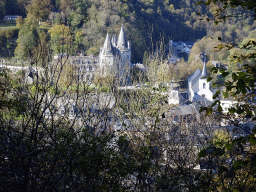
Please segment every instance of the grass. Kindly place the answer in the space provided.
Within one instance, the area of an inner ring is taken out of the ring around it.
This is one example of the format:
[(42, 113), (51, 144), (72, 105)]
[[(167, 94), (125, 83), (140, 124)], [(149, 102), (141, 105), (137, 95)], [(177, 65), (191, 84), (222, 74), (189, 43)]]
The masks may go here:
[[(88, 91), (89, 92), (94, 90), (95, 88), (96, 87), (89, 86), (85, 84), (81, 84), (80, 86), (79, 84), (79, 91)], [(71, 85), (67, 88), (68, 87), (64, 87), (60, 88), (63, 90), (61, 91), (66, 91), (68, 89), (70, 91), (74, 91), (72, 92), (77, 91), (78, 87), (77, 85)]]
[[(16, 26), (16, 22), (14, 21), (0, 21), (0, 29), (7, 30), (5, 29), (10, 29), (19, 28), (17, 27)], [(41, 22), (40, 26), (38, 27), (41, 29), (46, 30), (48, 31), (52, 26), (52, 25), (46, 22)]]
[(3, 27), (0, 26), (0, 29), (4, 30), (13, 29), (17, 29), (19, 28), (15, 26)]
[(16, 26), (16, 22), (14, 21), (0, 21), (0, 29), (9, 29), (18, 28)]
[(47, 30), (48, 31), (52, 26), (52, 25), (46, 22), (41, 22), (41, 25), (39, 27), (40, 29)]
[(2, 64), (9, 66), (13, 66), (22, 67), (29, 66), (29, 62), (24, 61), (20, 61), (19, 63), (19, 60), (14, 58), (5, 58), (6, 61), (7, 62)]

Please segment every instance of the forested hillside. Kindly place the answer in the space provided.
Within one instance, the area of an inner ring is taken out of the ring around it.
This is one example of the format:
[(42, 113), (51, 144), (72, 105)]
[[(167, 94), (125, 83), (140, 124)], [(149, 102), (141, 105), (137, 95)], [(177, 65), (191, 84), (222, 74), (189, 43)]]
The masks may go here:
[[(0, 6), (0, 19), (4, 19), (4, 15), (20, 15), (26, 20), (21, 20), (17, 26), (18, 28), (0, 33), (1, 49), (1, 56), (13, 56), (15, 46), (15, 42), (17, 38), (17, 29), (20, 30), (18, 41), (18, 47), (15, 52), (16, 57), (26, 59), (28, 56), (28, 51), (33, 52), (32, 50), (37, 48), (42, 40), (42, 33), (45, 33), (45, 41), (51, 43), (51, 50), (53, 54), (60, 52), (65, 52), (67, 41), (71, 45), (68, 49), (71, 54), (75, 55), (79, 52), (83, 52), (87, 55), (93, 54), (97, 56), (104, 41), (107, 30), (111, 35), (119, 33), (120, 25), (124, 24), (127, 37), (132, 43), (132, 63), (142, 62), (145, 51), (152, 52), (156, 47), (158, 41), (163, 40), (167, 44), (168, 40), (181, 41), (193, 41), (202, 40), (195, 44), (189, 59), (190, 64), (196, 55), (205, 50), (209, 60), (219, 60), (228, 65), (229, 55), (236, 52), (235, 46), (241, 45), (245, 40), (254, 36), (255, 25), (253, 24), (252, 19), (247, 12), (242, 12), (241, 9), (230, 9), (228, 12), (234, 16), (217, 25), (212, 21), (206, 23), (206, 18), (216, 13), (216, 9), (219, 8), (217, 4), (206, 7), (196, 4), (199, 0), (133, 0), (129, 1), (125, 0), (48, 0), (44, 1), (36, 0), (2, 0)], [(222, 50), (220, 54), (215, 54), (211, 49), (219, 43), (218, 38), (224, 42), (233, 43), (235, 47), (232, 50)], [(46, 21), (49, 23), (39, 23), (34, 21)], [(70, 36), (64, 41), (61, 39), (65, 36)], [(34, 26), (28, 27), (32, 22)], [(29, 43), (32, 38), (33, 44)], [(61, 34), (63, 30), (66, 34)]]
[(0, 16), (2, 20), (4, 16), (9, 14), (22, 15), (24, 19), (29, 15), (33, 15), (38, 20), (48, 20), (51, 11), (58, 13), (52, 23), (55, 24), (64, 24), (72, 28), (72, 32), (74, 35), (74, 41), (76, 41), (77, 49), (73, 54), (77, 51), (84, 51), (88, 54), (98, 54), (99, 49), (103, 42), (107, 31), (111, 34), (118, 34), (120, 26), (123, 23), (128, 37), (132, 43), (132, 62), (141, 62), (143, 57), (144, 51), (148, 48), (152, 49), (152, 42), (154, 47), (156, 42), (164, 37), (165, 42), (171, 39), (178, 41), (194, 41), (203, 37), (206, 33), (205, 25), (198, 20), (197, 13), (201, 13), (206, 11), (201, 7), (196, 5), (196, 1), (183, 0), (179, 1), (175, 0), (161, 0), (157, 1), (151, 0), (113, 1), (97, 0), (53, 0), (44, 1), (44, 5), (40, 0), (4, 0), (1, 5)]
[[(203, 38), (199, 40), (195, 43), (189, 58), (189, 62), (191, 63), (195, 55), (203, 51), (205, 51), (208, 57), (208, 60), (215, 61), (220, 61), (225, 64), (230, 66), (229, 67), (230, 72), (235, 68), (234, 64), (230, 64), (230, 56), (237, 54), (244, 54), (246, 51), (241, 52), (241, 49), (238, 49), (241, 47), (247, 42), (251, 39), (255, 39), (256, 29), (256, 24), (254, 20), (253, 22), (252, 12), (244, 11), (240, 6), (235, 9), (230, 8), (226, 10), (227, 14), (231, 17), (227, 17), (225, 21), (226, 22), (222, 21), (217, 24), (213, 21), (207, 22), (207, 35)], [(209, 9), (212, 14), (216, 13), (216, 9), (221, 8), (217, 5), (214, 5)]]

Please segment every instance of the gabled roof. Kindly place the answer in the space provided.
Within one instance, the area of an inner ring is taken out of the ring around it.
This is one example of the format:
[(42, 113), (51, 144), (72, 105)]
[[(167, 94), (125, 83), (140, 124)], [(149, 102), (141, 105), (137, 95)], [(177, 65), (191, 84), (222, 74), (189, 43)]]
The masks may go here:
[(200, 74), (201, 76), (202, 73), (200, 69), (198, 67), (197, 69), (188, 79), (189, 83), (191, 81)]
[(105, 55), (113, 55), (113, 48), (108, 32), (103, 46), (102, 53)]
[[(191, 85), (193, 88), (195, 84), (196, 85), (198, 82), (202, 74), (200, 69), (197, 69), (188, 79), (188, 84), (191, 83)], [(194, 91), (196, 91), (195, 89)]]
[(170, 114), (177, 115), (189, 115), (196, 114), (198, 113), (194, 105), (190, 104), (191, 105), (183, 105), (177, 106), (175, 107), (170, 110)]
[(117, 47), (120, 49), (128, 49), (127, 39), (126, 38), (123, 26), (122, 24), (118, 39), (117, 43)]

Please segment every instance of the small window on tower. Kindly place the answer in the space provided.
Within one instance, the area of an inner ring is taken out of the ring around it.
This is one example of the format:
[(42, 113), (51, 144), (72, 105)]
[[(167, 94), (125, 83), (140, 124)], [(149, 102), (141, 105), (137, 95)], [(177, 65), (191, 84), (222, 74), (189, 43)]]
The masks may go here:
[(203, 89), (207, 88), (206, 87), (206, 84), (204, 82), (203, 84)]

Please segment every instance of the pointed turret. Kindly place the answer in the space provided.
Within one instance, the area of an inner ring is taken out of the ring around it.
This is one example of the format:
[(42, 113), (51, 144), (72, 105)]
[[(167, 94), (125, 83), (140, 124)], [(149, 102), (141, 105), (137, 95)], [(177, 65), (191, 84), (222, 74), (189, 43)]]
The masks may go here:
[(105, 55), (113, 55), (113, 48), (108, 32), (102, 49), (102, 54)]
[(203, 78), (207, 77), (207, 73), (206, 64), (204, 60), (204, 64), (201, 77), (199, 78)]
[(118, 48), (122, 50), (127, 49), (128, 49), (127, 39), (126, 38), (123, 26), (123, 24), (122, 24), (118, 39), (117, 46)]

